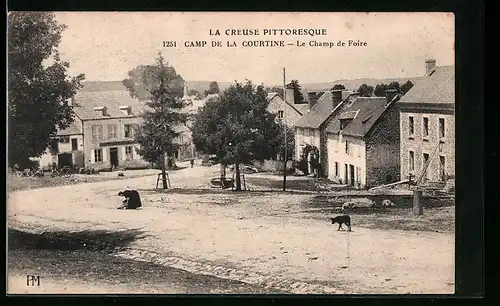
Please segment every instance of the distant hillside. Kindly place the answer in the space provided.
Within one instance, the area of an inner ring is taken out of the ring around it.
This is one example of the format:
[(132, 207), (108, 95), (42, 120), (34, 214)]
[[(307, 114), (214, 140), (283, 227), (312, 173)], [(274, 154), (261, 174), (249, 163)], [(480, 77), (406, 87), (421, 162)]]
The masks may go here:
[[(100, 91), (119, 91), (125, 89), (121, 81), (86, 81), (82, 82), (83, 86), (82, 91), (89, 91), (93, 92)], [(208, 89), (211, 81), (187, 81), (188, 90), (196, 90), (201, 93)], [(229, 82), (218, 82), (220, 90), (222, 91), (228, 88), (233, 83)]]
[(402, 78), (380, 79), (364, 78), (349, 80), (338, 80), (329, 82), (313, 83), (305, 83), (300, 85), (309, 91), (315, 90), (316, 91), (322, 91), (331, 89), (334, 85), (339, 84), (343, 84), (347, 89), (356, 90), (363, 84), (375, 87), (377, 85), (382, 83), (387, 84), (392, 83), (390, 82), (396, 81), (400, 83), (401, 85), (405, 83), (409, 80), (413, 83), (420, 77), (411, 77), (407, 78)]
[[(323, 91), (331, 89), (335, 84), (343, 84), (348, 89), (353, 90), (357, 90), (361, 84), (366, 84), (374, 87), (377, 85), (382, 83), (387, 84), (397, 80), (401, 85), (410, 80), (413, 84), (420, 77), (410, 77), (408, 78), (398, 78), (382, 79), (364, 78), (349, 80), (345, 79), (327, 82), (311, 83), (301, 83), (301, 86), (308, 91)], [(124, 90), (125, 88), (120, 81), (87, 81), (82, 83), (84, 86), (83, 91), (109, 91)], [(187, 81), (188, 90), (196, 90), (203, 94), (205, 90), (207, 90), (211, 81)], [(220, 90), (222, 91), (230, 87), (234, 82), (218, 82)]]

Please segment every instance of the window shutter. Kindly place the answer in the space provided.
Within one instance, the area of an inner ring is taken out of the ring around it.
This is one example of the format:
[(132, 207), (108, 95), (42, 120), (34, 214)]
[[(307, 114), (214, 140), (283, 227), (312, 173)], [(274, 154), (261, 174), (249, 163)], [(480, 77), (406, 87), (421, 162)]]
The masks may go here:
[(90, 150), (91, 159), (91, 163), (95, 163), (96, 162), (95, 159), (95, 150)]

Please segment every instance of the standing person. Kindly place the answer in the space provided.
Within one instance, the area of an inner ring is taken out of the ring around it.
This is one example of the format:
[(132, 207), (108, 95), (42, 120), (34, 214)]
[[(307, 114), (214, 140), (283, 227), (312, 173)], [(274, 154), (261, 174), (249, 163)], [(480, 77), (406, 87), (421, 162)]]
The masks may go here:
[(190, 162), (191, 168), (195, 167), (194, 166), (194, 159), (191, 159)]
[(125, 190), (119, 192), (118, 195), (124, 197), (124, 200), (122, 200), (122, 205), (117, 209), (136, 209), (140, 207), (142, 207), (142, 205), (139, 193), (135, 190)]

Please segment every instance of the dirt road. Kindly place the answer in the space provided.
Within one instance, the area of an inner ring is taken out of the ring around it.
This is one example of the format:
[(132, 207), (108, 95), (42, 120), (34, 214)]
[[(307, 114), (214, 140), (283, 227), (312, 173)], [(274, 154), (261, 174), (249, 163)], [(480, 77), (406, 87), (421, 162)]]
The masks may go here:
[[(134, 240), (119, 252), (118, 256), (149, 261), (200, 274), (206, 274), (296, 293), (454, 293), (454, 236), (449, 234), (426, 232), (377, 230), (358, 227), (353, 223), (353, 232), (339, 231), (325, 220), (301, 219), (292, 214), (295, 207), (312, 195), (305, 195), (254, 192), (236, 195), (229, 192), (206, 190), (209, 179), (216, 176), (217, 168), (194, 167), (171, 173), (173, 188), (183, 188), (162, 194), (152, 191), (156, 183), (156, 177), (148, 177), (14, 192), (8, 195), (9, 227), (30, 231), (64, 230), (69, 231), (96, 230), (117, 231), (135, 229), (144, 233), (143, 237)], [(127, 187), (139, 188), (145, 200), (145, 207), (139, 211), (127, 211), (115, 210), (119, 202), (118, 191)]]

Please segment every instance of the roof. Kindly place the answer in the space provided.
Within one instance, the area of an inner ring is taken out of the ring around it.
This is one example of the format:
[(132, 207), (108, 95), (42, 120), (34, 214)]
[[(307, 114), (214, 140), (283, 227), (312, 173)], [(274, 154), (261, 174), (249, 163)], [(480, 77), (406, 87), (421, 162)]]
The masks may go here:
[[(73, 110), (78, 117), (82, 120), (100, 119), (124, 117), (126, 116), (120, 108), (120, 106), (130, 106), (132, 109), (132, 116), (137, 116), (147, 107), (136, 99), (131, 97), (126, 89), (122, 90), (89, 92), (81, 91), (76, 94)], [(106, 107), (107, 109), (108, 116), (104, 116), (93, 108), (102, 107), (102, 106)]]
[[(321, 95), (311, 109), (307, 112), (299, 119), (295, 125), (297, 127), (312, 128), (316, 129), (328, 119), (334, 109), (333, 100), (333, 96), (331, 91), (326, 91)], [(342, 91), (342, 101), (350, 97), (350, 95), (354, 92), (350, 91)]]
[[(298, 104), (292, 104), (288, 102), (286, 102), (286, 103), (297, 111), (300, 115), (304, 115), (309, 109), (309, 105), (308, 103)], [(276, 96), (280, 97), (284, 102), (283, 97), (276, 92), (269, 92), (267, 96), (267, 98), (269, 101), (276, 97)]]
[(414, 85), (401, 99), (398, 103), (422, 103), (426, 104), (430, 103), (437, 104), (455, 104), (455, 67), (453, 66), (444, 66), (436, 67), (434, 71), (430, 75), (419, 78), (416, 80)]
[(345, 107), (342, 112), (337, 114), (328, 124), (325, 130), (330, 133), (339, 133), (340, 129), (340, 119), (353, 119), (342, 131), (342, 134), (345, 135), (363, 137), (367, 134), (378, 119), (386, 110), (387, 99), (384, 97), (357, 97), (352, 104)]
[(62, 136), (77, 135), (82, 134), (82, 132), (79, 125), (78, 125), (76, 121), (73, 121), (68, 127), (64, 129), (60, 129), (58, 126), (57, 129), (56, 135), (58, 136)]

